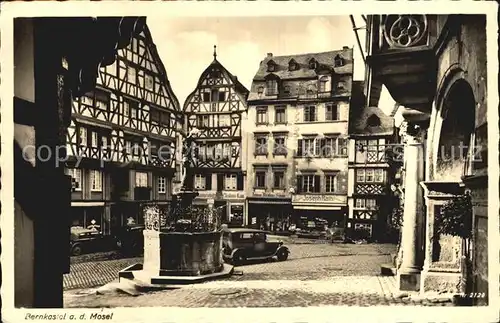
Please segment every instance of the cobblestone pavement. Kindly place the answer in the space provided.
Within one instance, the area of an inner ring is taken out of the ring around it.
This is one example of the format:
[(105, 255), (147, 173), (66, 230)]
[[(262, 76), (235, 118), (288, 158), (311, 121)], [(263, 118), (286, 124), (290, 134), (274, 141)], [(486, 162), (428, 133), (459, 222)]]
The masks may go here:
[(104, 285), (118, 278), (118, 272), (123, 269), (135, 263), (142, 263), (142, 258), (129, 258), (127, 259), (112, 260), (102, 261), (88, 262), (72, 263), (70, 269), (70, 273), (63, 276), (63, 286), (65, 290), (80, 288), (89, 288)]
[[(380, 272), (379, 264), (389, 261), (389, 254), (395, 250), (395, 246), (387, 244), (370, 244), (364, 245), (342, 244), (289, 244), (291, 252), (289, 259), (285, 262), (279, 262), (248, 264), (237, 269), (244, 272), (243, 276), (233, 276), (232, 280), (265, 280), (278, 278), (287, 280), (300, 279), (322, 279), (330, 275), (376, 275)], [(100, 261), (95, 259), (103, 259), (108, 254), (104, 254), (90, 255), (83, 258), (83, 256), (73, 257), (71, 266), (71, 270), (69, 274), (64, 275), (64, 289), (89, 288), (99, 286), (110, 282), (118, 278), (118, 271), (132, 264), (143, 262), (141, 257)]]
[(296, 307), (319, 306), (344, 306), (405, 305), (450, 306), (452, 303), (434, 303), (424, 300), (414, 301), (393, 296), (395, 281), (394, 277), (360, 276), (352, 276), (348, 277), (338, 277), (325, 280), (319, 280), (301, 281), (297, 280), (289, 281), (276, 280), (268, 281), (247, 281), (243, 282), (225, 281), (216, 281), (183, 287), (179, 289), (157, 292), (152, 292), (133, 297), (121, 294), (105, 295), (80, 295), (76, 292), (65, 294), (65, 308), (80, 307), (186, 307), (190, 308), (203, 307)]
[[(298, 244), (290, 244), (291, 254), (289, 260), (282, 262), (270, 262), (244, 265), (236, 268), (237, 273), (228, 279), (190, 285), (177, 289), (145, 293), (137, 296), (117, 293), (108, 293), (98, 295), (89, 287), (107, 283), (115, 279), (118, 271), (130, 264), (143, 261), (140, 258), (73, 264), (71, 273), (65, 277), (65, 285), (74, 289), (65, 291), (65, 307), (152, 307), (156, 306), (169, 307), (292, 307), (345, 305), (358, 306), (387, 305), (416, 305), (451, 306), (449, 302), (438, 303), (425, 300), (418, 300), (398, 297), (395, 278), (379, 276), (380, 269), (379, 265), (390, 261), (390, 253), (394, 253), (395, 247), (390, 245)], [(89, 282), (82, 281), (86, 276), (99, 278), (88, 278)]]

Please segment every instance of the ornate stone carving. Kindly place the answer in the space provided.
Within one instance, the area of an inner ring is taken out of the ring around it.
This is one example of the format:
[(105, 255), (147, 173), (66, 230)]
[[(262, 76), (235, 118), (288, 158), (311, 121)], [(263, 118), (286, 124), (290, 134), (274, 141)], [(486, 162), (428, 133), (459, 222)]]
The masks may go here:
[(386, 40), (390, 47), (395, 48), (406, 48), (421, 45), (428, 33), (428, 25), (426, 15), (387, 15), (384, 24), (383, 32)]

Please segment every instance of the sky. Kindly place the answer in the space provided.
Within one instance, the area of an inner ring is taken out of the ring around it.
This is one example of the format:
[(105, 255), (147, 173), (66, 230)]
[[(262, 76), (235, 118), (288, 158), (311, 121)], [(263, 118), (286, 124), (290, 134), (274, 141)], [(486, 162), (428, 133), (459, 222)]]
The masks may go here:
[[(217, 45), (217, 59), (249, 89), (260, 62), (269, 52), (276, 56), (320, 52), (342, 49), (343, 45), (354, 48), (354, 80), (364, 80), (364, 65), (349, 16), (328, 16), (224, 17), (205, 17), (160, 18), (155, 16), (147, 18), (147, 24), (167, 72), (172, 88), (182, 106), (186, 98), (195, 88), (201, 74), (213, 59), (213, 46)], [(360, 29), (359, 33), (362, 46), (365, 45), (365, 31)], [(357, 27), (365, 26), (360, 16), (355, 18)]]

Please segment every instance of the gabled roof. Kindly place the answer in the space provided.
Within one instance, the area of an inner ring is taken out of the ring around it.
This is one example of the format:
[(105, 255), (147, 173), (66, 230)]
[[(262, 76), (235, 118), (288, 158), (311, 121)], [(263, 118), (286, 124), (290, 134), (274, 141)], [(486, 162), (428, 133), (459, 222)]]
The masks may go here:
[(163, 77), (163, 81), (165, 82), (165, 86), (171, 100), (173, 101), (176, 111), (180, 111), (180, 105), (179, 101), (174, 92), (169, 81), (165, 67), (160, 57), (156, 46), (152, 38), (150, 31), (146, 23), (146, 25), (143, 31), (146, 39), (148, 40), (146, 43), (154, 60), (156, 65), (160, 72)]
[[(390, 116), (386, 115), (380, 108), (372, 106), (366, 107), (366, 101), (364, 93), (364, 81), (353, 81), (350, 107), (349, 114), (349, 135), (392, 135), (394, 131), (394, 119)], [(376, 116), (380, 121), (379, 126), (370, 126), (367, 122), (371, 116)]]
[(238, 79), (237, 77), (231, 73), (215, 58), (210, 65), (202, 72), (197, 83), (196, 87), (187, 97), (184, 103), (183, 111), (186, 111), (187, 107), (190, 102), (191, 98), (197, 91), (202, 84), (202, 83), (205, 78), (206, 74), (209, 73), (212, 68), (215, 67), (221, 71), (234, 83), (236, 92), (240, 94), (245, 101), (246, 101), (250, 92)]
[[(309, 68), (309, 61), (314, 58), (318, 64), (320, 69), (328, 69), (338, 74), (353, 74), (353, 48), (345, 48), (340, 50), (317, 53), (312, 53), (295, 55), (277, 56), (268, 55), (264, 60), (260, 62), (259, 68), (253, 80), (264, 80), (267, 75), (271, 73), (275, 74), (281, 79), (312, 78), (317, 76), (316, 71)], [(344, 60), (344, 65), (339, 67), (334, 67), (334, 60), (337, 55), (340, 55)], [(289, 71), (289, 63), (293, 58), (299, 66), (299, 69), (293, 71)], [(267, 66), (270, 61), (273, 61), (276, 65), (275, 70), (269, 73)]]

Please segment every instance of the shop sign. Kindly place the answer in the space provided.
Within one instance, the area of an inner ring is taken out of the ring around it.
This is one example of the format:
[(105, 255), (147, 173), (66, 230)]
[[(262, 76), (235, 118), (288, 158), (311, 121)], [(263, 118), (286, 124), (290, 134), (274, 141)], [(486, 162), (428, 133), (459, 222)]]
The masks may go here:
[(245, 198), (245, 193), (240, 191), (236, 192), (223, 191), (222, 194), (222, 198), (225, 199), (241, 199)]
[(333, 204), (346, 204), (347, 202), (347, 197), (342, 195), (336, 195), (316, 194), (298, 194), (292, 196), (292, 203), (310, 203)]
[(213, 199), (215, 198), (216, 192), (214, 191), (198, 191), (199, 195), (197, 196), (200, 198)]

